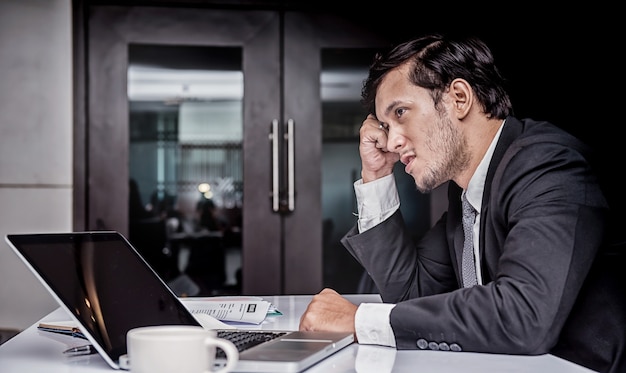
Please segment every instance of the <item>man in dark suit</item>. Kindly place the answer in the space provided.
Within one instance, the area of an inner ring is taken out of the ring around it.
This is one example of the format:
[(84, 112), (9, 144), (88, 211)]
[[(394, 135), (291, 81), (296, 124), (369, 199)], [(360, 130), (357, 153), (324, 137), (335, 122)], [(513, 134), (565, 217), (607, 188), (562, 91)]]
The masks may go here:
[[(302, 330), (353, 330), (359, 343), (386, 345), (402, 349), (427, 349), (532, 355), (552, 353), (602, 372), (625, 372), (626, 366), (623, 354), (626, 318), (623, 289), (616, 284), (615, 263), (606, 244), (608, 207), (584, 143), (548, 122), (515, 119), (510, 100), (489, 48), (478, 39), (448, 39), (437, 34), (406, 42), (374, 60), (363, 89), (363, 102), (371, 113), (363, 122), (360, 132), (361, 179), (354, 183), (359, 208), (357, 225), (341, 240), (346, 248), (364, 266), (380, 292), (383, 304), (352, 304), (331, 289), (323, 289), (310, 303), (299, 324)], [(406, 230), (391, 169), (399, 159), (421, 192), (428, 192), (449, 181), (448, 211), (417, 243)], [(464, 235), (462, 224), (462, 197), (467, 199), (477, 214)], [(467, 249), (469, 266), (462, 265), (465, 239), (474, 246)]]

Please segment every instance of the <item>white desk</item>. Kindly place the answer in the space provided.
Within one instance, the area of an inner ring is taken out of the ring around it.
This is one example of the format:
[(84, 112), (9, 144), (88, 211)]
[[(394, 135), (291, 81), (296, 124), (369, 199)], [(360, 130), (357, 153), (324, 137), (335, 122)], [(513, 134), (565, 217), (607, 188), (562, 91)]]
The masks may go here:
[[(592, 371), (551, 355), (533, 356), (516, 356), (462, 352), (426, 351), (397, 351), (391, 348), (353, 344), (307, 370), (307, 373), (321, 372), (325, 373), (336, 372), (378, 373), (395, 372), (433, 372), (444, 373), (449, 372), (480, 373), (489, 372), (528, 373), (533, 372), (568, 373), (588, 373)], [(0, 346), (0, 373), (36, 373), (40, 372), (55, 373), (109, 372), (113, 371), (99, 355), (68, 357), (63, 355), (62, 351), (73, 346), (84, 344), (84, 340), (37, 330), (36, 323)], [(269, 318), (260, 327), (264, 329), (278, 329), (297, 330), (300, 317), (310, 300), (311, 296), (269, 296), (264, 298), (273, 303), (285, 315)], [(59, 321), (70, 320), (65, 311), (60, 308), (45, 317), (40, 321)], [(347, 295), (355, 303), (380, 301), (380, 297), (373, 295)]]

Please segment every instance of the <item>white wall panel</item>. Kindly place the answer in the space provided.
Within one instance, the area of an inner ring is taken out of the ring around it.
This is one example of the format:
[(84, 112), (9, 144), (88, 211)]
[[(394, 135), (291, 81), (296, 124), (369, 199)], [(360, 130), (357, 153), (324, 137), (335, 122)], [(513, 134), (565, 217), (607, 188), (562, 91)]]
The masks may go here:
[(56, 307), (56, 303), (3, 240), (7, 233), (55, 231), (67, 231), (72, 229), (72, 83), (71, 0), (1, 0), (0, 6), (0, 238), (0, 328), (26, 328)]

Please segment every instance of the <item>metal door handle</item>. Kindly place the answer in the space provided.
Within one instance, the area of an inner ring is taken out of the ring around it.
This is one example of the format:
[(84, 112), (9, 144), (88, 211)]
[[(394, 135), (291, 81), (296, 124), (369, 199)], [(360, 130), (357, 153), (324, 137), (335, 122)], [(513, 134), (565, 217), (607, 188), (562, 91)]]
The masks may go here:
[(288, 211), (294, 211), (295, 207), (295, 177), (294, 173), (295, 169), (294, 139), (294, 120), (290, 118), (287, 122), (287, 132), (285, 136), (287, 143), (287, 161), (288, 173), (287, 177), (288, 181)]
[(271, 193), (272, 201), (272, 209), (275, 213), (279, 211), (279, 146), (278, 142), (279, 138), (278, 129), (278, 119), (274, 119), (272, 122), (272, 126), (271, 131), (269, 137), (271, 141), (272, 145), (272, 189)]
[[(272, 152), (272, 189), (270, 193), (272, 201), (272, 210), (275, 212), (290, 212), (295, 210), (295, 159), (294, 136), (294, 119), (287, 120), (286, 129), (282, 132), (284, 145), (279, 144), (280, 134), (279, 121), (274, 118), (269, 138), (271, 140)], [(281, 155), (286, 157), (286, 163), (284, 158), (281, 159)], [(285, 180), (288, 186), (285, 188)], [(285, 199), (285, 190), (287, 194)]]

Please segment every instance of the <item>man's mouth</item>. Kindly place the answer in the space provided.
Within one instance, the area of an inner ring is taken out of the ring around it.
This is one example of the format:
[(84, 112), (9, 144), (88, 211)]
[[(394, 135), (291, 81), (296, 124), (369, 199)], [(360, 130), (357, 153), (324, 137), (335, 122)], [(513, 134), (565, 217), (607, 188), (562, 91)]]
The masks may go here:
[(405, 166), (405, 172), (408, 174), (410, 174), (410, 166), (412, 162), (416, 157), (413, 155), (405, 155), (401, 157), (401, 161)]

